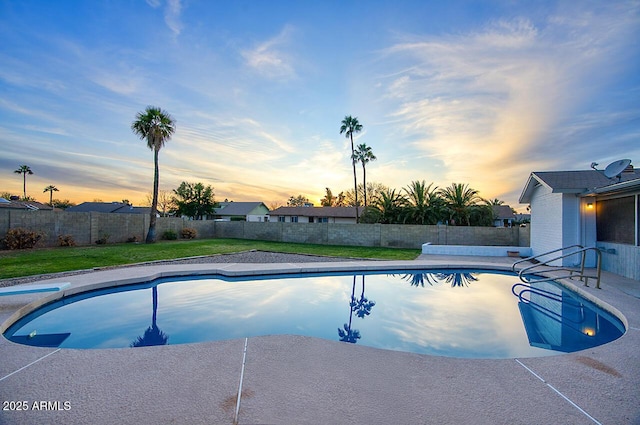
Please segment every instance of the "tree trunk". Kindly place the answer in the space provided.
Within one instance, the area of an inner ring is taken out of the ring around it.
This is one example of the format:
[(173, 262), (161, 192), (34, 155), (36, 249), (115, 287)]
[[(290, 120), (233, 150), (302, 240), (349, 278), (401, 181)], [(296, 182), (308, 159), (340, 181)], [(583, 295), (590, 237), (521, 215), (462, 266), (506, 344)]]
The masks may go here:
[(154, 149), (154, 180), (153, 197), (150, 215), (150, 221), (149, 228), (146, 239), (145, 243), (154, 243), (156, 239), (156, 228), (158, 195), (159, 179), (159, 175), (158, 156), (159, 150), (156, 146)]
[(366, 177), (366, 169), (364, 161), (363, 164), (363, 179), (364, 197), (364, 206), (366, 210), (367, 204), (367, 196)]
[(358, 200), (357, 179), (356, 176), (356, 168), (355, 161), (353, 158), (354, 152), (354, 148), (352, 130), (350, 133), (351, 149), (352, 155), (351, 157), (353, 170), (354, 182), (355, 207), (356, 209), (356, 223), (360, 222), (359, 221)]

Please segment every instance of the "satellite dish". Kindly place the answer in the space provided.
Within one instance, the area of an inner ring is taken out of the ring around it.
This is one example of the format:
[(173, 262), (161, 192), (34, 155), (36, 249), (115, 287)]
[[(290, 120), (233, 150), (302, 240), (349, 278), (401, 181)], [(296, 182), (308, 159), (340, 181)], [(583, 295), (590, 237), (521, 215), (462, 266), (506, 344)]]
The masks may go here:
[(610, 179), (619, 176), (631, 163), (631, 159), (623, 159), (610, 163), (604, 171), (604, 175)]

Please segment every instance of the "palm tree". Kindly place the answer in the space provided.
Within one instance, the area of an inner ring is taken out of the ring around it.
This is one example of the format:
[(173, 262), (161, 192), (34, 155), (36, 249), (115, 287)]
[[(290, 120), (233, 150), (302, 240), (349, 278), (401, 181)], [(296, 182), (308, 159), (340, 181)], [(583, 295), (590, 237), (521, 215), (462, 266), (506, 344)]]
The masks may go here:
[(49, 204), (52, 208), (52, 212), (54, 207), (52, 201), (53, 191), (59, 191), (59, 189), (52, 185), (48, 185), (43, 191), (43, 193), (50, 192), (50, 200)]
[(440, 216), (440, 212), (442, 201), (437, 192), (437, 187), (432, 187), (433, 183), (427, 185), (423, 179), (422, 181), (412, 181), (408, 187), (403, 189), (406, 192), (408, 200), (407, 205), (406, 221), (412, 224), (432, 225), (437, 223)]
[(326, 187), (326, 193), (324, 197), (320, 200), (321, 206), (330, 207), (341, 207), (345, 206), (345, 197), (343, 192), (340, 192), (336, 198), (333, 194), (330, 188)]
[(491, 200), (485, 200), (486, 203), (491, 206), (497, 206), (504, 205), (504, 201), (497, 198), (495, 198)]
[(400, 223), (403, 207), (408, 200), (400, 194), (396, 193), (395, 189), (388, 189), (381, 192), (379, 196), (375, 200), (373, 206), (379, 213), (379, 222), (383, 224), (393, 224)]
[(34, 174), (33, 172), (28, 165), (21, 165), (18, 169), (13, 172), (15, 173), (22, 174), (23, 176), (23, 199), (27, 200), (26, 187), (26, 176), (27, 174), (31, 175)]
[(351, 154), (353, 170), (354, 184), (355, 197), (356, 217), (356, 222), (360, 221), (359, 220), (358, 203), (358, 190), (356, 174), (356, 162), (354, 158), (355, 153), (353, 139), (353, 133), (358, 133), (362, 130), (363, 126), (359, 123), (357, 117), (345, 116), (341, 123), (340, 134), (345, 133), (345, 137), (349, 138), (351, 143)]
[(169, 114), (158, 107), (148, 106), (144, 112), (140, 112), (136, 115), (136, 119), (131, 126), (132, 131), (143, 140), (147, 139), (147, 146), (154, 151), (154, 180), (153, 195), (150, 216), (149, 230), (146, 239), (146, 243), (151, 243), (155, 242), (156, 234), (156, 222), (158, 198), (159, 173), (158, 160), (158, 152), (171, 137), (175, 131), (175, 122)]
[(481, 200), (477, 190), (469, 188), (467, 184), (452, 183), (450, 186), (439, 191), (444, 200), (449, 213), (449, 218), (456, 221), (456, 223), (464, 223), (470, 226), (470, 222), (469, 218), (471, 207)]
[(373, 161), (377, 159), (373, 153), (371, 148), (365, 144), (360, 144), (352, 155), (352, 159), (354, 163), (361, 162), (363, 167), (363, 177), (364, 199), (364, 206), (366, 209), (367, 205), (366, 165), (368, 162)]

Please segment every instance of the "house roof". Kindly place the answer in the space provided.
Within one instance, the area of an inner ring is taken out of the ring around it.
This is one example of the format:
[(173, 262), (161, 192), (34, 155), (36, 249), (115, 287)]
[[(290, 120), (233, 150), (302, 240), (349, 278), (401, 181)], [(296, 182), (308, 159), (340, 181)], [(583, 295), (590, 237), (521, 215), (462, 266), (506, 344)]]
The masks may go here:
[(601, 170), (554, 171), (546, 172), (532, 172), (524, 188), (519, 200), (520, 203), (530, 203), (534, 189), (539, 185), (543, 185), (552, 191), (552, 193), (573, 193), (578, 194), (605, 193), (617, 190), (616, 188), (623, 185), (627, 188), (640, 187), (640, 169), (630, 169), (625, 171), (617, 178), (607, 178)]
[(280, 207), (268, 213), (273, 216), (294, 216), (317, 217), (351, 218), (356, 218), (356, 207)]
[(251, 213), (252, 211), (261, 206), (268, 210), (267, 206), (262, 202), (224, 202), (220, 203), (220, 207), (214, 209), (215, 215), (226, 216), (245, 216)]
[(88, 212), (111, 213), (122, 213), (145, 214), (150, 214), (150, 208), (146, 207), (134, 207), (125, 203), (115, 202), (108, 203), (102, 202), (85, 202), (78, 205), (67, 208), (66, 211), (71, 212)]
[(22, 201), (8, 200), (4, 198), (0, 198), (0, 208), (8, 209), (29, 210), (50, 210), (52, 209), (49, 205), (34, 201)]
[(494, 218), (495, 217), (500, 220), (505, 219), (511, 219), (515, 218), (515, 213), (514, 215), (513, 211), (509, 205), (496, 205), (492, 206)]

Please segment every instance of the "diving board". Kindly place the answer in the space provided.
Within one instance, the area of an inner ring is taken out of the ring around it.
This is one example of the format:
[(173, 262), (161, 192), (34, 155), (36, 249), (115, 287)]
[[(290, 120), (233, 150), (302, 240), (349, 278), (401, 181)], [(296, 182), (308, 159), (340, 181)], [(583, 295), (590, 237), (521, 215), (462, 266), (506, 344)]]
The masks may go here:
[(0, 296), (15, 295), (19, 295), (35, 293), (46, 292), (54, 292), (62, 290), (70, 286), (70, 282), (58, 282), (60, 283), (37, 284), (28, 284), (5, 287), (0, 287)]

